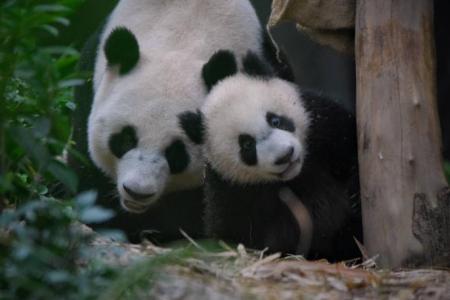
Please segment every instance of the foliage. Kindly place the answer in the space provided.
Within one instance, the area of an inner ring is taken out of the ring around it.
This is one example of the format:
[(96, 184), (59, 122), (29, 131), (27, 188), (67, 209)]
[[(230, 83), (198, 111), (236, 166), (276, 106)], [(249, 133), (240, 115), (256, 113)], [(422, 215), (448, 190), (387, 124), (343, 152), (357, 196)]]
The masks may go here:
[[(0, 233), (0, 268), (3, 273), (0, 277), (0, 299), (95, 299), (98, 292), (108, 286), (110, 279), (113, 279), (115, 274), (114, 270), (103, 265), (90, 261), (89, 254), (86, 247), (92, 236), (81, 231), (82, 226), (74, 223), (77, 219), (89, 218), (90, 221), (102, 221), (112, 214), (108, 211), (101, 211), (93, 205), (95, 200), (95, 193), (89, 192), (77, 197), (73, 205), (69, 202), (61, 202), (52, 198), (44, 197), (36, 201), (29, 202), (16, 210), (5, 211), (0, 217), (0, 228), (4, 228)], [(84, 262), (90, 262), (85, 269), (78, 266)]]
[[(193, 268), (194, 272), (198, 268), (193, 266), (193, 262), (203, 261), (207, 266), (211, 267), (211, 271), (215, 268), (214, 263), (218, 259), (223, 263), (223, 259), (231, 265), (226, 267), (222, 265), (216, 270), (223, 273), (225, 268), (229, 270), (234, 269), (239, 269), (239, 264), (234, 256), (223, 255), (225, 250), (229, 254), (234, 251), (231, 247), (223, 242), (218, 242), (214, 240), (206, 240), (194, 241), (190, 237), (186, 236), (188, 240), (183, 240), (174, 242), (162, 253), (156, 254), (140, 260), (135, 263), (130, 265), (114, 279), (106, 290), (100, 294), (98, 299), (102, 300), (125, 299), (147, 299), (152, 294), (152, 290), (157, 282), (161, 280), (166, 280), (164, 276), (168, 267), (182, 267)], [(253, 256), (249, 256), (247, 261), (252, 261)]]
[(149, 290), (154, 282), (154, 281), (165, 267), (172, 265), (185, 265), (188, 259), (194, 256), (195, 252), (189, 247), (177, 249), (165, 254), (160, 254), (149, 258), (134, 264), (129, 267), (119, 276), (112, 283), (99, 297), (100, 300), (129, 299), (139, 299), (138, 294), (143, 290)]
[(74, 71), (79, 55), (75, 48), (59, 46), (55, 41), (60, 29), (69, 24), (67, 17), (83, 0), (5, 0), (0, 2), (0, 211), (0, 299), (92, 299), (108, 284), (115, 273), (112, 269), (91, 261), (81, 268), (80, 264), (87, 260), (86, 256), (91, 238), (79, 230), (80, 226), (74, 225), (76, 220), (96, 222), (111, 218), (112, 212), (94, 206), (95, 194), (91, 193), (80, 194), (74, 201), (60, 201), (55, 198), (73, 196), (77, 191), (77, 176), (64, 162), (65, 153), (70, 150), (71, 125), (69, 115), (75, 107), (72, 97), (72, 88), (83, 82), (80, 75)]
[(63, 0), (55, 1), (31, 0), (7, 0), (0, 3), (0, 160), (0, 207), (12, 204), (16, 205), (49, 193), (65, 190), (75, 193), (77, 186), (77, 176), (61, 161), (69, 139), (71, 130), (69, 114), (75, 105), (71, 98), (71, 87), (83, 82), (74, 72), (79, 53), (70, 47), (51, 46), (45, 45), (44, 41), (49, 41), (57, 35), (60, 27), (68, 25), (67, 15), (83, 1), (81, 0)]
[(447, 180), (448, 183), (450, 183), (450, 162), (446, 161), (444, 163), (444, 170)]

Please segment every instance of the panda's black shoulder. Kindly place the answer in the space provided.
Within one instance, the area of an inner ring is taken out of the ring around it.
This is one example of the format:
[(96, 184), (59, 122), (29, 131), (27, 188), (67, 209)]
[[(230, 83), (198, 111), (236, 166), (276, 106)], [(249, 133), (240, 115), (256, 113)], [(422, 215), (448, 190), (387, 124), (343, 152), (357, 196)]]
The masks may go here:
[(310, 90), (301, 90), (301, 97), (304, 105), (310, 116), (310, 123), (307, 141), (307, 155), (313, 158), (327, 161), (330, 167), (337, 176), (344, 179), (348, 178), (354, 170), (357, 162), (357, 147), (356, 120), (354, 114), (346, 109), (337, 101), (319, 92)]
[(277, 77), (290, 82), (294, 82), (295, 78), (294, 73), (286, 55), (282, 49), (277, 48), (273, 41), (271, 37), (264, 28), (261, 33), (262, 37), (263, 54), (265, 59), (270, 65), (273, 69), (276, 77)]

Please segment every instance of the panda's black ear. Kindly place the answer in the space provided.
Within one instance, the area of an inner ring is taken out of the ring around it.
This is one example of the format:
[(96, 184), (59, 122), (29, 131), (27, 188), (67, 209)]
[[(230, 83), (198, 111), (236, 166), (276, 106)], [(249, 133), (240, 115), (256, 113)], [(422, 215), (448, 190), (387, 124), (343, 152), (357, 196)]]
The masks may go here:
[(236, 74), (238, 70), (236, 59), (234, 55), (231, 51), (227, 50), (221, 50), (216, 52), (202, 68), (202, 77), (207, 88), (209, 92), (213, 86), (219, 81), (229, 76)]
[(268, 64), (264, 63), (258, 56), (258, 55), (251, 51), (249, 51), (246, 55), (243, 60), (243, 65), (244, 73), (245, 73), (251, 76), (265, 77), (269, 77), (273, 76), (273, 72), (270, 68)]
[(182, 113), (178, 115), (179, 124), (182, 129), (191, 140), (194, 144), (203, 144), (205, 131), (203, 114), (198, 110), (196, 112), (188, 111)]
[(104, 47), (104, 52), (109, 65), (112, 66), (119, 66), (119, 73), (123, 75), (129, 72), (135, 67), (139, 60), (140, 55), (138, 42), (134, 34), (128, 29), (124, 27), (117, 27), (111, 32), (106, 41)]

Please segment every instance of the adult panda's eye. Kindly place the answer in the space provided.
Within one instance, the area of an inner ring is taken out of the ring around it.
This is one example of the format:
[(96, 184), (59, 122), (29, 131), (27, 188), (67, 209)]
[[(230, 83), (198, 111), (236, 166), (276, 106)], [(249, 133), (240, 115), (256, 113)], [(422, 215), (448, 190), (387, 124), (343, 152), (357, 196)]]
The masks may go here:
[(239, 136), (239, 143), (240, 147), (244, 150), (251, 150), (255, 145), (255, 139), (249, 135), (245, 134), (243, 134)]
[(112, 135), (109, 140), (109, 146), (110, 150), (116, 158), (121, 158), (124, 154), (136, 147), (138, 143), (138, 141), (135, 128), (132, 126), (124, 126), (121, 131)]
[(242, 143), (242, 148), (245, 150), (249, 150), (251, 149), (253, 145), (252, 141), (248, 140)]
[(190, 157), (185, 145), (181, 140), (177, 139), (170, 144), (165, 150), (164, 154), (168, 163), (171, 174), (177, 174), (181, 173), (186, 170), (190, 162)]

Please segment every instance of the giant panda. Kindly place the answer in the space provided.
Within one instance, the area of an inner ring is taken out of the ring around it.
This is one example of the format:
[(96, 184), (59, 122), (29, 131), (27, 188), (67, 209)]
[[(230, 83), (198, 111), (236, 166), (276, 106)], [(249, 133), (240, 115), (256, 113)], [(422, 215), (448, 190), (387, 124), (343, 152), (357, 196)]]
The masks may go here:
[[(243, 244), (249, 247), (287, 254), (302, 254), (312, 258), (325, 258), (332, 260), (355, 258), (360, 254), (353, 238), (361, 240), (361, 219), (359, 207), (355, 120), (353, 115), (334, 102), (316, 93), (301, 90), (292, 83), (276, 77), (270, 67), (261, 56), (250, 51), (244, 56), (225, 49), (215, 53), (204, 67), (203, 80), (210, 91), (204, 106), (198, 111), (192, 111), (179, 115), (180, 123), (189, 137), (202, 143), (207, 166), (205, 172), (205, 222), (209, 236)], [(236, 66), (242, 60), (243, 72), (238, 72)], [(209, 76), (211, 69), (216, 70), (214, 78)]]
[[(193, 236), (201, 235), (203, 230), (201, 221), (202, 203), (201, 175), (204, 166), (199, 145), (187, 138), (178, 123), (177, 115), (184, 111), (194, 110), (202, 106), (207, 92), (200, 75), (202, 67), (213, 53), (222, 48), (228, 48), (241, 55), (250, 50), (266, 57), (273, 57), (274, 49), (264, 36), (261, 26), (253, 8), (247, 0), (200, 0), (178, 1), (143, 0), (121, 0), (103, 26), (87, 43), (80, 60), (81, 71), (93, 71), (93, 78), (74, 92), (78, 108), (74, 115), (74, 131), (75, 151), (84, 154), (89, 153), (90, 162), (80, 163), (74, 155), (69, 158), (71, 164), (80, 176), (80, 189), (98, 189), (100, 204), (115, 208), (119, 215), (104, 226), (124, 229), (132, 241), (138, 241), (140, 231), (147, 229), (157, 233), (159, 241), (171, 240), (179, 237), (179, 227)], [(272, 58), (273, 63), (278, 65), (277, 70), (288, 78), (290, 74), (283, 64)]]

